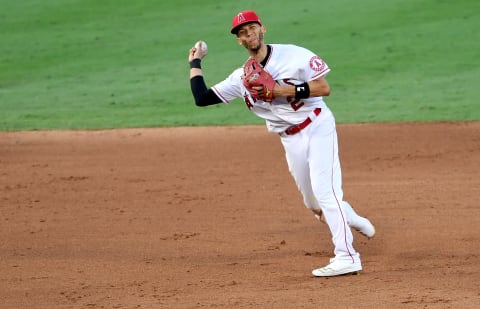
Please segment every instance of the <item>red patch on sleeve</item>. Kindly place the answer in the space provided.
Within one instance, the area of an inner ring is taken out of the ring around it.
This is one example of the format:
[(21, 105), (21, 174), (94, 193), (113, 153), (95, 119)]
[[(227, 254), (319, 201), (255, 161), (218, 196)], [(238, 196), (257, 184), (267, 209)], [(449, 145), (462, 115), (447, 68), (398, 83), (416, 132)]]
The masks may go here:
[(325, 67), (325, 63), (321, 58), (317, 56), (313, 56), (310, 60), (310, 66), (313, 70), (318, 72), (323, 70)]

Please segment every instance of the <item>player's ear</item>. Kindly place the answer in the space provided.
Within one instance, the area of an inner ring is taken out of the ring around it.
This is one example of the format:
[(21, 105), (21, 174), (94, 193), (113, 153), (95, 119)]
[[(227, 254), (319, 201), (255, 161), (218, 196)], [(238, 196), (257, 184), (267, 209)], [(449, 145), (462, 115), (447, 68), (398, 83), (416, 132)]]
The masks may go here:
[(266, 28), (263, 24), (261, 27), (262, 32), (265, 33), (266, 32)]
[(242, 40), (238, 37), (237, 36), (237, 41), (240, 46), (242, 46), (243, 45)]

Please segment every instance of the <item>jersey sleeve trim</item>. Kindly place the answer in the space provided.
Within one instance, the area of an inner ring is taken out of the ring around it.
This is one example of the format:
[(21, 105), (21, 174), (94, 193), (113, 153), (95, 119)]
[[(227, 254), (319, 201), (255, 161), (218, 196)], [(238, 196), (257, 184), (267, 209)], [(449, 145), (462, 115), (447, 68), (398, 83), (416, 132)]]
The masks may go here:
[(225, 103), (229, 103), (229, 99), (228, 101), (218, 90), (214, 85), (212, 88), (211, 88), (218, 97)]
[(315, 79), (319, 77), (324, 76), (328, 73), (330, 72), (330, 68), (326, 67), (328, 68), (326, 68), (323, 70), (317, 73), (312, 76), (312, 79)]

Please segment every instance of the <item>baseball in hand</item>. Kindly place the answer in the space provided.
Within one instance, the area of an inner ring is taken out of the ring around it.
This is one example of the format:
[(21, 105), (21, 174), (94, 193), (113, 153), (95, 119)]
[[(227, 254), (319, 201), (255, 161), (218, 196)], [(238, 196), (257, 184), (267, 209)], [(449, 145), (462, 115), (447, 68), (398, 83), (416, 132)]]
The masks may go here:
[(206, 55), (208, 52), (208, 48), (206, 42), (202, 41), (198, 41), (195, 45), (195, 47), (196, 49), (201, 51), (202, 54)]

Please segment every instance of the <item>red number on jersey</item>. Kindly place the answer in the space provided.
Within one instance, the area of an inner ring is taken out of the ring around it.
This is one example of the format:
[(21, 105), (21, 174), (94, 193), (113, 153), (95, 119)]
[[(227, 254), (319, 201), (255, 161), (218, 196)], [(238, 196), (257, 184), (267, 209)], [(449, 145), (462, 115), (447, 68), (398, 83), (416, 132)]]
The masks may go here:
[(250, 99), (248, 95), (244, 95), (244, 101), (247, 106), (247, 107), (250, 111), (253, 107), (253, 104)]

